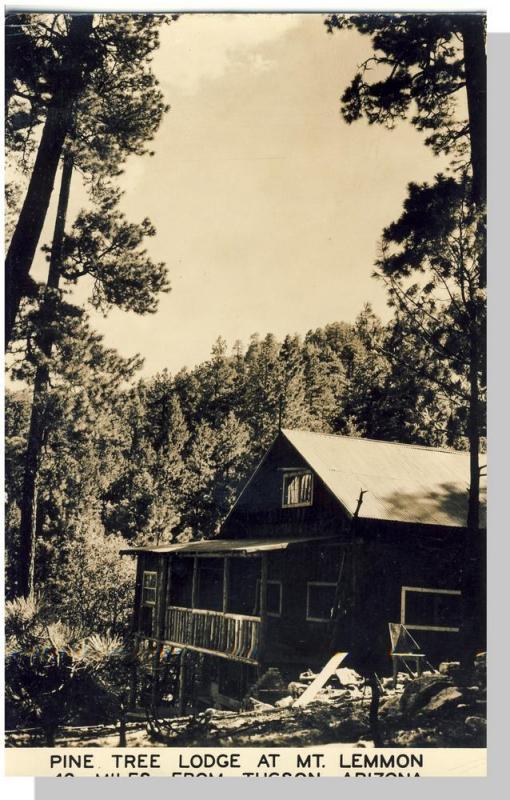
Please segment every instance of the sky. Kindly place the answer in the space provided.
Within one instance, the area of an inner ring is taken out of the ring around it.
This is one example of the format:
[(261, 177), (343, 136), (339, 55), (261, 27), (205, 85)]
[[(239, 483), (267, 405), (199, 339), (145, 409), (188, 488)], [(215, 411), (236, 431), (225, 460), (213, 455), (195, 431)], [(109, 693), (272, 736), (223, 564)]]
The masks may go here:
[[(222, 335), (230, 346), (238, 339), (246, 345), (252, 333), (299, 334), (335, 321), (352, 321), (367, 301), (384, 319), (389, 316), (384, 289), (372, 276), (380, 236), (384, 226), (399, 217), (408, 182), (428, 180), (443, 167), (408, 121), (391, 130), (361, 121), (348, 126), (341, 117), (339, 99), (361, 62), (371, 54), (370, 41), (353, 30), (328, 35), (321, 14), (185, 15), (164, 29), (153, 66), (170, 107), (151, 147), (156, 155), (130, 158), (122, 179), (124, 212), (134, 222), (150, 217), (158, 233), (147, 245), (154, 260), (166, 262), (172, 291), (161, 297), (157, 313), (143, 317), (115, 309), (105, 318), (91, 311), (94, 326), (104, 335), (105, 343), (127, 357), (139, 352), (145, 359), (144, 374), (151, 375), (165, 368), (172, 373), (208, 358), (213, 342)], [(70, 212), (77, 211), (85, 199), (78, 188), (71, 199)], [(85, 297), (86, 286), (82, 282), (77, 299)], [(50, 233), (49, 221), (42, 238)]]

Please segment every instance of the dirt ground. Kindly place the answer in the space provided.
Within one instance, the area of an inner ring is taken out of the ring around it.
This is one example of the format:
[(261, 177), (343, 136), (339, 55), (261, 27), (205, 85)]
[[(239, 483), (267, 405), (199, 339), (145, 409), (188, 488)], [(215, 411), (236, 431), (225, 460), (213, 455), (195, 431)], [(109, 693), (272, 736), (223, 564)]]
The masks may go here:
[[(289, 694), (272, 705), (254, 698), (248, 698), (248, 710), (239, 712), (210, 709), (198, 714), (169, 719), (128, 722), (126, 733), (127, 747), (202, 746), (229, 747), (256, 746), (267, 747), (304, 746), (339, 743), (362, 747), (373, 747), (374, 738), (369, 719), (370, 691), (361, 677), (350, 671), (343, 671), (342, 680), (338, 678), (319, 692), (311, 702), (303, 707), (295, 707), (294, 703), (307, 686), (306, 682), (289, 684)], [(379, 737), (385, 747), (484, 747), (486, 739), (486, 655), (481, 653), (469, 681), (461, 680), (459, 664), (441, 664), (439, 671), (413, 679), (401, 673), (395, 689), (387, 678), (383, 681), (379, 710)], [(56, 746), (79, 747), (115, 747), (119, 745), (119, 732), (116, 726), (63, 728), (56, 740)], [(37, 731), (19, 731), (7, 735), (7, 746), (21, 747), (40, 746)]]

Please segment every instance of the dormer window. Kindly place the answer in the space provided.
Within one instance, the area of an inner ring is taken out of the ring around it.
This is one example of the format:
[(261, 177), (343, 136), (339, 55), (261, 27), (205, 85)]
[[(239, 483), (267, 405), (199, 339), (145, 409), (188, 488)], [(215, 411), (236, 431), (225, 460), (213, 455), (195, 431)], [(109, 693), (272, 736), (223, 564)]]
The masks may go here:
[(283, 508), (311, 506), (313, 501), (313, 476), (311, 471), (307, 470), (290, 470), (283, 473), (283, 485), (282, 506)]

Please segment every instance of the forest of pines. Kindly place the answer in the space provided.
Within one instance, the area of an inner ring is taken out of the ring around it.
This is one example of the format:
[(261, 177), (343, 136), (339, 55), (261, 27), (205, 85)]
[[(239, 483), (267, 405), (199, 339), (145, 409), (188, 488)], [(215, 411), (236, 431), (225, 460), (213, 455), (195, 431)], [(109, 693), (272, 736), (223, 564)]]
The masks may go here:
[[(6, 159), (10, 168), (6, 196), (7, 239), (5, 339), (11, 387), (6, 394), (6, 691), (13, 725), (42, 725), (48, 745), (81, 696), (88, 696), (88, 712), (100, 705), (94, 692), (107, 693), (115, 719), (124, 713), (126, 682), (121, 642), (129, 630), (134, 576), (132, 559), (118, 557), (123, 546), (215, 537), (242, 486), (281, 427), (467, 450), (470, 455), (466, 553), (474, 552), (479, 533), (480, 453), (485, 442), (486, 330), (485, 157), (486, 148), (485, 21), (481, 14), (332, 15), (316, 21), (331, 37), (358, 36), (368, 42), (370, 55), (342, 87), (339, 120), (355, 127), (360, 120), (389, 128), (409, 124), (424, 136), (423, 144), (449, 164), (430, 181), (403, 185), (401, 215), (381, 232), (376, 263), (366, 265), (384, 286), (392, 317), (382, 322), (367, 305), (353, 322), (336, 321), (300, 336), (253, 335), (248, 343), (215, 340), (208, 359), (190, 369), (141, 378), (142, 358), (124, 356), (106, 346), (74, 291), (77, 283), (93, 308), (105, 315), (113, 309), (144, 315), (156, 313), (161, 294), (171, 290), (166, 265), (152, 260), (146, 245), (158, 232), (143, 212), (133, 221), (124, 214), (119, 180), (130, 157), (151, 157), (153, 139), (169, 109), (152, 64), (163, 26), (179, 24), (178, 15), (122, 14), (11, 14), (6, 27)], [(468, 621), (477, 602), (469, 567), (464, 577)], [(48, 271), (40, 281), (34, 268), (42, 243)], [(87, 207), (74, 214), (78, 189), (87, 196)], [(51, 227), (50, 240), (40, 241), (45, 224)], [(79, 682), (85, 674), (92, 682), (85, 691)]]
[[(105, 629), (122, 624), (131, 578), (131, 566), (118, 558), (118, 549), (124, 540), (137, 544), (214, 536), (241, 487), (276, 434), (279, 426), (465, 449), (465, 407), (437, 391), (426, 371), (420, 371), (416, 348), (412, 359), (405, 356), (408, 345), (394, 322), (384, 325), (367, 306), (352, 324), (337, 322), (307, 333), (304, 338), (290, 334), (280, 341), (272, 334), (252, 336), (247, 348), (237, 341), (231, 349), (221, 337), (213, 345), (210, 358), (192, 369), (184, 368), (173, 376), (166, 370), (149, 379), (136, 379), (138, 360), (128, 362), (103, 347), (97, 334), (82, 334), (81, 348), (64, 346), (53, 381), (51, 419), (41, 464), (38, 495), (36, 585), (44, 585), (56, 607), (63, 603), (63, 618), (75, 610), (85, 619), (90, 605), (90, 622)], [(26, 390), (7, 393), (7, 524), (15, 553), (26, 432), (30, 410), (30, 393)], [(84, 589), (71, 597), (64, 589), (69, 582)], [(75, 583), (71, 573), (79, 569), (84, 580)], [(98, 581), (98, 568), (104, 580)]]

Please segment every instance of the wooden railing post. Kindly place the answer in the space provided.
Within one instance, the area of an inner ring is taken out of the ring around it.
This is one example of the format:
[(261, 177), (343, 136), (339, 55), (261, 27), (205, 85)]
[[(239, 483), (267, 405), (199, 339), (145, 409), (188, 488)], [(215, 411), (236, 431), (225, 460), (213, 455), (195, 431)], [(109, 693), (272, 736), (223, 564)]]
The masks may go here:
[(178, 687), (178, 702), (177, 707), (179, 716), (183, 714), (185, 703), (185, 696), (186, 674), (186, 661), (187, 651), (184, 647), (181, 652), (180, 657), (179, 682)]
[(259, 646), (260, 617), (255, 617), (218, 611), (170, 606), (168, 613), (168, 629), (163, 641), (170, 645), (212, 655), (221, 655), (255, 664), (258, 660)]

